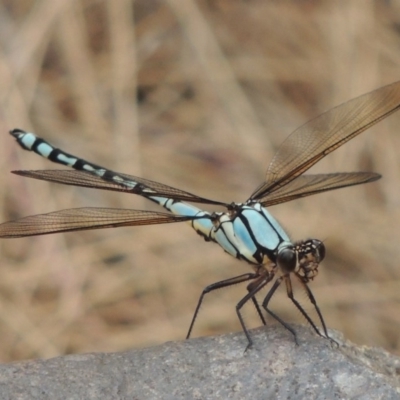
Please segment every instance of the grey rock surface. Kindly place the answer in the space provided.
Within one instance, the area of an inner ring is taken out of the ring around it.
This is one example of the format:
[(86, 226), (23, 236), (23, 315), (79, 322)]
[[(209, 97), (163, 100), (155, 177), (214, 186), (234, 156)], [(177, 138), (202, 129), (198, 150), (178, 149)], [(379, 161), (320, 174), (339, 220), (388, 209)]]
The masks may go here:
[(400, 359), (380, 349), (357, 347), (341, 340), (336, 332), (330, 334), (341, 343), (339, 347), (332, 345), (330, 341), (315, 336), (308, 327), (297, 326), (299, 345), (295, 344), (289, 333), (279, 326), (251, 330), (254, 346), (244, 353), (247, 342), (242, 332), (216, 337), (201, 338), (178, 342), (170, 342), (156, 347), (117, 353), (100, 353), (64, 356), (46, 360), (36, 360), (0, 365), (0, 399), (80, 400), (88, 399), (279, 399), (400, 399)]

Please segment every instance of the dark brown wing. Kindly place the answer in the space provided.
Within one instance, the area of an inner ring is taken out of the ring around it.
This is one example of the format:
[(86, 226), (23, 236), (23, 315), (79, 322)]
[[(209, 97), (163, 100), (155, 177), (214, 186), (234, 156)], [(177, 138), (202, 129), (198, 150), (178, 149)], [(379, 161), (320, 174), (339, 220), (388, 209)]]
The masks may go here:
[(328, 174), (306, 175), (300, 176), (283, 187), (279, 188), (276, 190), (257, 200), (265, 207), (270, 206), (319, 193), (340, 188), (376, 181), (381, 177), (379, 174), (367, 172), (355, 172), (353, 173), (336, 173)]
[[(115, 173), (115, 176), (122, 178), (124, 181), (120, 183), (102, 178), (91, 174), (87, 172), (78, 170), (36, 170), (30, 171), (21, 170), (17, 171), (11, 171), (15, 174), (31, 178), (69, 185), (123, 192), (136, 194), (144, 196), (151, 196), (151, 195), (170, 198), (177, 200), (198, 203), (221, 205), (226, 205), (224, 203), (200, 197), (185, 191), (157, 182), (138, 177), (120, 173)], [(141, 185), (136, 185), (137, 182)], [(151, 190), (146, 190), (147, 187)]]
[(20, 237), (40, 235), (62, 232), (84, 230), (129, 226), (158, 224), (187, 221), (195, 219), (197, 217), (183, 216), (179, 216), (167, 213), (147, 211), (123, 209), (99, 208), (77, 208), (58, 211), (49, 213), (30, 216), (7, 222), (0, 224), (0, 238), (16, 238)]
[(294, 131), (282, 144), (275, 155), (266, 173), (266, 182), (255, 191), (249, 199), (253, 200), (266, 199), (269, 194), (281, 188), (295, 179), (328, 154), (376, 123), (400, 108), (400, 82), (396, 82), (351, 100), (322, 114)]

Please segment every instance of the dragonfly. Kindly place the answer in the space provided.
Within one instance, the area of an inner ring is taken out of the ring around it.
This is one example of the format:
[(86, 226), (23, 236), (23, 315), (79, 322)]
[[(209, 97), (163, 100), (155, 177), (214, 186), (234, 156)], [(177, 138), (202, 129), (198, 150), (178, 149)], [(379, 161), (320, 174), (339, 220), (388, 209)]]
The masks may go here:
[[(241, 283), (247, 282), (246, 293), (236, 305), (236, 313), (248, 343), (246, 349), (254, 344), (242, 315), (242, 308), (249, 301), (253, 303), (262, 324), (266, 325), (266, 316), (270, 315), (287, 329), (298, 344), (296, 331), (268, 307), (271, 299), (283, 282), (288, 297), (316, 333), (320, 336), (331, 340), (323, 317), (309, 284), (317, 275), (319, 266), (324, 259), (326, 250), (323, 242), (317, 239), (293, 241), (267, 209), (267, 207), (323, 192), (376, 181), (381, 175), (371, 172), (342, 172), (323, 174), (303, 174), (310, 168), (327, 155), (400, 108), (400, 81), (383, 87), (342, 104), (320, 115), (298, 128), (280, 145), (267, 170), (265, 181), (261, 183), (246, 201), (227, 203), (209, 199), (154, 181), (113, 171), (67, 153), (32, 133), (17, 129), (9, 131), (20, 146), (52, 161), (73, 168), (69, 170), (20, 170), (11, 172), (21, 176), (68, 185), (121, 192), (139, 195), (163, 207), (167, 212), (125, 209), (85, 207), (69, 209), (25, 217), (0, 224), (0, 238), (17, 238), (63, 232), (116, 227), (186, 222), (205, 240), (216, 243), (227, 253), (237, 259), (247, 262), (251, 268), (249, 272), (210, 284), (201, 292), (186, 338), (190, 337), (201, 306), (205, 296), (212, 291)], [(294, 296), (293, 282), (300, 284), (317, 315), (316, 323)], [(223, 206), (226, 210), (219, 212), (207, 212), (190, 203)], [(260, 304), (255, 296), (269, 284), (268, 290)]]

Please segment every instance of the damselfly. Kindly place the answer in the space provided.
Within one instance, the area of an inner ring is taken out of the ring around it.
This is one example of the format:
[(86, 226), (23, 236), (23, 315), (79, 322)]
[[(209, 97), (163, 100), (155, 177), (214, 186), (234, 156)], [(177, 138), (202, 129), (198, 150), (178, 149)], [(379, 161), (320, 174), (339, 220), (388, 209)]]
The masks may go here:
[[(225, 203), (205, 198), (153, 181), (112, 171), (74, 156), (54, 147), (42, 139), (20, 129), (14, 129), (10, 133), (23, 149), (33, 151), (53, 162), (71, 167), (73, 170), (12, 171), (18, 175), (63, 184), (116, 191), (140, 195), (164, 207), (169, 213), (149, 211), (102, 208), (76, 208), (31, 216), (0, 224), (0, 238), (13, 238), (71, 231), (127, 226), (158, 224), (186, 221), (204, 239), (218, 244), (230, 255), (251, 265), (253, 271), (208, 285), (201, 294), (187, 334), (189, 339), (205, 294), (214, 290), (248, 281), (246, 294), (236, 305), (237, 316), (248, 341), (248, 346), (252, 346), (252, 339), (242, 317), (241, 310), (245, 303), (252, 301), (263, 324), (267, 324), (262, 311), (266, 311), (292, 333), (297, 343), (296, 331), (269, 308), (269, 302), (280, 285), (284, 282), (288, 296), (318, 335), (329, 338), (325, 322), (308, 283), (316, 277), (319, 265), (325, 255), (325, 246), (320, 240), (312, 239), (293, 242), (265, 207), (330, 190), (376, 181), (381, 176), (371, 172), (362, 172), (302, 175), (312, 166), (328, 154), (395, 111), (400, 107), (400, 82), (396, 82), (349, 101), (326, 112), (297, 129), (283, 142), (268, 167), (265, 180), (244, 203)], [(292, 276), (303, 287), (318, 316), (323, 332), (317, 326), (294, 296), (292, 288)], [(187, 202), (225, 206), (226, 212), (206, 212)], [(256, 299), (256, 294), (274, 279), (260, 306)]]

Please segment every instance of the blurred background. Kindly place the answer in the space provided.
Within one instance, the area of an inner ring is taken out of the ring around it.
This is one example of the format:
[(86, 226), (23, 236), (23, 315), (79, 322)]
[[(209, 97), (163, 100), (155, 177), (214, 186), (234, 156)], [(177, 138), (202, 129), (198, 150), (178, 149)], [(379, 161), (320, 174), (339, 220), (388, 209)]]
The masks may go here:
[[(1, 221), (37, 213), (86, 206), (156, 209), (152, 204), (136, 196), (51, 184), (9, 174), (12, 169), (57, 169), (48, 161), (20, 149), (6, 132), (15, 127), (31, 130), (66, 151), (115, 170), (155, 180), (219, 201), (244, 201), (262, 181), (276, 148), (294, 129), (320, 113), (354, 97), (400, 79), (400, 3), (396, 1), (340, 1), (326, 1), (136, 0), (101, 1), (91, 0), (1, 0), (0, 5), (0, 133)], [(93, 351), (117, 351), (184, 339), (201, 291), (208, 284), (250, 271), (250, 267), (223, 253), (218, 246), (203, 241), (185, 223), (73, 233), (0, 241), (0, 361), (7, 361)], [(294, 240), (317, 237), (325, 242), (328, 254), (311, 286), (329, 328), (339, 330), (356, 343), (382, 347), (400, 355), (400, 161), (400, 113), (388, 118), (324, 159), (311, 172), (376, 171), (384, 178), (372, 184), (339, 190), (270, 208)], [(234, 307), (246, 292), (244, 285), (211, 293), (204, 303), (192, 336), (214, 335), (240, 330)], [(304, 322), (282, 289), (273, 299), (272, 309), (289, 322)], [(250, 305), (243, 310), (249, 328), (261, 325)], [(296, 294), (308, 312), (312, 309), (301, 290)]]

